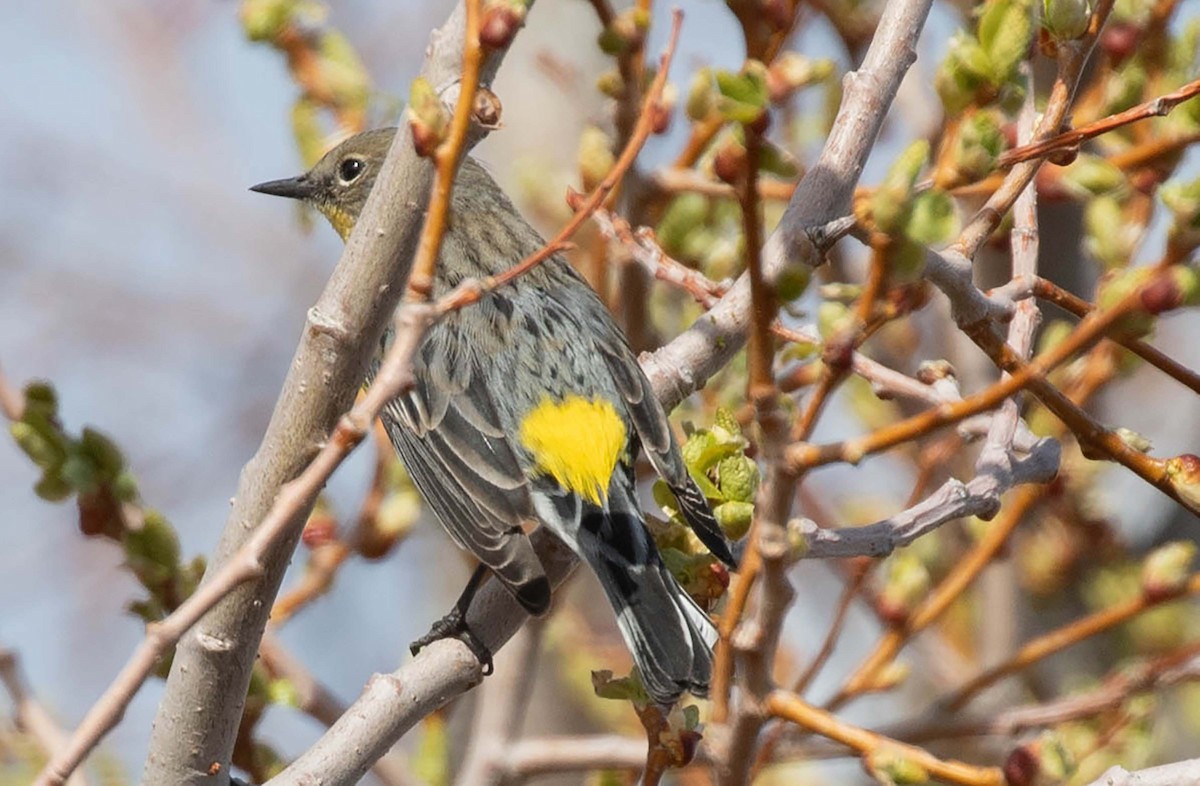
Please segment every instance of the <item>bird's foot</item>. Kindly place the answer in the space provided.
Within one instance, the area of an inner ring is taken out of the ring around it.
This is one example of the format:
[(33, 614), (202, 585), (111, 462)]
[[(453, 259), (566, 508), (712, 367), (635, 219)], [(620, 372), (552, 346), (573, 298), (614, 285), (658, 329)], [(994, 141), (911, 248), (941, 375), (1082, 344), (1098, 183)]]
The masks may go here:
[(456, 638), (464, 643), (481, 664), (483, 676), (490, 676), (494, 669), (492, 652), (467, 626), (464, 614), (456, 607), (452, 611), (432, 625), (429, 632), (410, 644), (410, 652), (415, 656), (421, 649), (435, 641), (446, 638)]

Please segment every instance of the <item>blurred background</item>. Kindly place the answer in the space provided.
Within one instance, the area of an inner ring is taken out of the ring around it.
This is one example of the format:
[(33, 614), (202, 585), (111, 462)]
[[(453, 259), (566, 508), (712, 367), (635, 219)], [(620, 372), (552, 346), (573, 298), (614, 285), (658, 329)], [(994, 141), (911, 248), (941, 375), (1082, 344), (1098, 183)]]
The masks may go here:
[[(304, 169), (291, 122), (297, 88), (278, 50), (248, 41), (235, 3), (211, 0), (9, 3), (0, 26), (0, 61), (7, 65), (0, 92), (0, 362), (13, 383), (44, 377), (56, 385), (67, 429), (93, 424), (122, 446), (146, 504), (163, 512), (177, 529), (184, 557), (210, 553), (217, 540), (240, 469), (258, 445), (305, 317), (342, 248), (334, 233), (285, 202), (250, 193), (247, 186)], [(31, 491), (39, 474), (9, 439), (0, 440), (0, 645), (15, 649), (32, 690), (67, 729), (76, 724), (142, 638), (142, 622), (124, 609), (142, 592), (122, 564), (123, 552), (107, 540), (81, 538), (75, 506), (47, 504)], [(596, 46), (596, 15), (584, 0), (540, 0), (504, 66), (495, 90), (504, 104), (504, 127), (475, 152), (547, 232), (554, 229), (567, 185), (578, 187), (576, 152), (584, 124), (611, 124), (611, 105), (594, 88), (595, 76), (611, 66)], [(372, 672), (392, 670), (457, 594), (470, 569), (437, 528), (424, 521), (386, 560), (348, 560), (331, 590), (288, 624), (279, 637), (343, 701), (351, 701)], [(450, 3), (347, 0), (333, 4), (327, 23), (343, 33), (360, 55), (377, 91), (368, 124), (394, 123), (432, 28), (444, 21)], [(959, 20), (956, 6), (937, 4), (908, 80), (862, 182), (876, 182), (901, 146), (937, 124), (931, 74)], [(1196, 404), (1182, 389), (1145, 370), (1101, 403), (1122, 413), (1122, 424), (1151, 437), (1159, 456), (1195, 450)], [(851, 520), (866, 521), (902, 507), (911, 480), (906, 468), (886, 458), (815, 474), (805, 488)], [(673, 79), (681, 88), (701, 64), (736, 69), (744, 59), (739, 27), (724, 3), (689, 1)], [(1118, 469), (1106, 469), (1101, 508), (1130, 542), (1149, 546), (1180, 525), (1166, 499)], [(162, 682), (151, 680), (98, 754), (106, 766), (137, 780)], [(826, 629), (842, 582), (820, 564), (802, 564), (795, 574), (801, 591), (789, 635), (801, 644)], [(259, 734), (286, 757), (300, 752), (322, 731), (319, 723), (299, 713), (272, 707)], [(373, 459), (367, 448), (340, 469), (329, 490), (334, 509), (351, 516), (369, 485)], [(792, 48), (849, 67), (852, 60), (821, 17), (812, 17), (793, 38)], [(1192, 368), (1200, 363), (1194, 319), (1164, 319), (1158, 342)], [(688, 133), (679, 121), (666, 134), (652, 139), (640, 160), (645, 170), (671, 159)], [(838, 401), (816, 435), (822, 441), (862, 429), (850, 406)], [(874, 617), (855, 608), (843, 646), (849, 652), (876, 635)], [(874, 722), (903, 696), (855, 705), (845, 717)], [(796, 134), (793, 151), (803, 158), (819, 148), (819, 129), (811, 123)], [(659, 6), (647, 52), (661, 52), (667, 7)], [(805, 101), (820, 112), (837, 93), (832, 88)], [(588, 668), (609, 667), (602, 654), (586, 659)], [(292, 573), (305, 562), (303, 545)]]

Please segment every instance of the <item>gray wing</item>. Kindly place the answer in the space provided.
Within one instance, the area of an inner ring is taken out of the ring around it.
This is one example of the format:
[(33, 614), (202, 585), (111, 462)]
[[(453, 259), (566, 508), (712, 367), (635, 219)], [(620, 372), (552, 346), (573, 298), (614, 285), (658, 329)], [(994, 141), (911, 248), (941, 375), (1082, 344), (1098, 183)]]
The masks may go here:
[(417, 383), (411, 391), (389, 403), (381, 415), (390, 439), (419, 491), (454, 541), (489, 567), (530, 613), (541, 614), (549, 606), (550, 588), (541, 565), (521, 525), (536, 519), (527, 480), (499, 420), (493, 401), (473, 361), (451, 350), (465, 345), (455, 339), (456, 324), (442, 322), (427, 337), (416, 361)]
[(629, 416), (648, 459), (678, 500), (682, 514), (705, 546), (719, 559), (731, 568), (736, 568), (737, 563), (704, 495), (688, 472), (665, 411), (658, 400), (627, 342), (606, 313), (595, 319), (594, 341), (626, 406)]

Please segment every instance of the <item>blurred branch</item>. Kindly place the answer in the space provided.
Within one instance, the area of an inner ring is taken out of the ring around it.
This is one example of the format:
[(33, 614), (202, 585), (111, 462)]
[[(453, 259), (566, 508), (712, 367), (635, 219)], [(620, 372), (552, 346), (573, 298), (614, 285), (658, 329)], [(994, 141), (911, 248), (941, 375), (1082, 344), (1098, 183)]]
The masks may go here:
[(909, 771), (907, 765), (914, 765), (928, 775), (944, 781), (967, 786), (1000, 786), (1006, 782), (1000, 768), (975, 766), (958, 762), (939, 759), (921, 748), (884, 737), (880, 734), (844, 723), (832, 715), (809, 704), (793, 694), (776, 690), (768, 696), (765, 709), (770, 714), (790, 721), (804, 728), (852, 748), (863, 758), (865, 767), (871, 774), (881, 769)]
[(466, 752), (455, 782), (464, 786), (502, 785), (510, 772), (506, 762), (514, 745), (519, 743), (521, 727), (525, 715), (537, 670), (536, 666), (544, 628), (542, 620), (531, 620), (516, 633), (497, 659), (499, 663), (493, 678), (484, 682), (480, 689), (475, 706), (475, 716), (468, 738)]
[(0, 411), (6, 419), (14, 422), (20, 420), (25, 407), (24, 398), (21, 392), (12, 386), (0, 367)]
[(1173, 589), (1152, 592), (1144, 591), (1136, 597), (1068, 623), (1060, 628), (1038, 637), (1024, 645), (1012, 658), (978, 675), (945, 699), (945, 706), (952, 711), (959, 710), (981, 691), (998, 681), (1085, 639), (1110, 629), (1146, 611), (1162, 604), (1200, 593), (1200, 572)]
[[(68, 744), (68, 738), (62, 729), (31, 693), (22, 674), (16, 653), (0, 644), (0, 681), (12, 702), (17, 726), (31, 736), (47, 759), (57, 756)], [(66, 782), (66, 786), (87, 786), (88, 782), (83, 772), (74, 772)], [(0, 390), (12, 391), (0, 374)]]
[(1193, 759), (1136, 771), (1129, 771), (1119, 766), (1115, 766), (1106, 771), (1101, 777), (1092, 782), (1089, 786), (1189, 786), (1200, 782), (1200, 759)]

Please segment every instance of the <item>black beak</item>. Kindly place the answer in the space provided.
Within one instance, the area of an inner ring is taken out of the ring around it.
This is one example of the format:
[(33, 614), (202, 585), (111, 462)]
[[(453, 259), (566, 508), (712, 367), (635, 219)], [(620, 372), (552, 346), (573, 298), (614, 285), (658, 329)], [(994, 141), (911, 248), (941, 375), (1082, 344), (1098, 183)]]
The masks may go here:
[(301, 200), (311, 197), (317, 191), (314, 183), (310, 181), (307, 175), (302, 175), (297, 177), (264, 182), (250, 187), (251, 191), (277, 196)]

